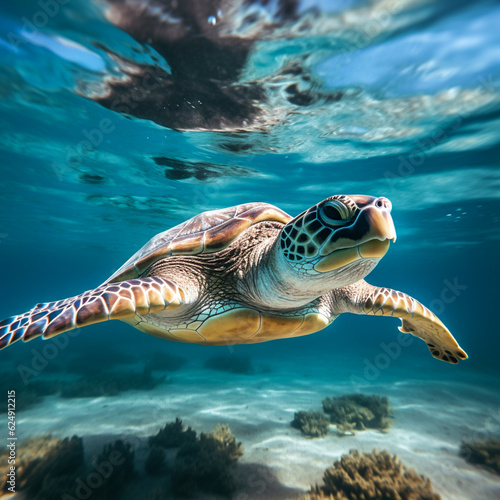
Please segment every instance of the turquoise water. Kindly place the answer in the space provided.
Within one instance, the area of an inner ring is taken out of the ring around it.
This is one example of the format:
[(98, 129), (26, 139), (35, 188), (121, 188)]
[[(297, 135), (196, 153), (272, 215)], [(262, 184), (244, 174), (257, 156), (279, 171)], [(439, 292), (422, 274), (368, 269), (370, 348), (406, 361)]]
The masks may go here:
[[(402, 290), (434, 309), (471, 358), (455, 367), (431, 358), (424, 343), (416, 340), (389, 359), (382, 346), (397, 340), (396, 320), (344, 315), (327, 329), (312, 336), (257, 345), (213, 348), (170, 343), (145, 335), (120, 322), (94, 325), (79, 333), (42, 368), (34, 368), (36, 353), (51, 342), (18, 343), (1, 354), (10, 386), (26, 388), (20, 366), (35, 369), (35, 378), (73, 379), (68, 360), (84, 360), (92, 372), (115, 366), (118, 354), (131, 356), (135, 368), (145, 365), (154, 352), (183, 356), (189, 363), (173, 375), (169, 385), (144, 397), (162, 399), (162, 414), (117, 410), (120, 397), (64, 400), (53, 394), (18, 415), (20, 437), (49, 431), (58, 437), (78, 435), (148, 435), (176, 416), (206, 432), (219, 421), (229, 423), (250, 456), (260, 437), (254, 418), (262, 392), (276, 390), (289, 411), (309, 408), (335, 390), (387, 394), (395, 398), (395, 423), (410, 403), (423, 409), (432, 399), (432, 428), (447, 435), (449, 451), (476, 428), (486, 437), (500, 434), (498, 421), (488, 421), (499, 409), (498, 258), (500, 251), (500, 103), (500, 6), (494, 1), (331, 1), (220, 3), (187, 2), (183, 12), (166, 1), (126, 10), (121, 2), (19, 2), (0, 8), (0, 136), (1, 164), (0, 257), (3, 267), (1, 317), (25, 312), (37, 303), (65, 298), (100, 285), (151, 237), (203, 211), (254, 201), (270, 202), (294, 216), (332, 194), (367, 194), (391, 199), (398, 240), (367, 279), (372, 284)], [(479, 469), (474, 482), (472, 466), (457, 461), (446, 470), (451, 490), (435, 488), (445, 498), (499, 498), (500, 484), (490, 472)], [(202, 368), (204, 361), (215, 353), (251, 357), (255, 366), (267, 366), (270, 371), (251, 375), (225, 375)], [(285, 475), (287, 447), (275, 474), (292, 492), (274, 498), (292, 498), (322, 477), (320, 472), (340, 454), (318, 451), (309, 475), (295, 483)], [(203, 406), (214, 402), (248, 406), (247, 422), (228, 411), (210, 412)], [(459, 425), (449, 436), (437, 421), (451, 410)], [(390, 432), (375, 446), (402, 453)], [(190, 395), (189, 402), (169, 404), (168, 393)], [(406, 451), (420, 452), (426, 440), (406, 444)], [(405, 401), (398, 399), (397, 384), (408, 384)], [(469, 473), (469, 489), (461, 493), (460, 478)], [(297, 387), (311, 395), (299, 404)], [(75, 415), (83, 411), (88, 427), (82, 427)], [(358, 446), (361, 438), (348, 446), (369, 450), (373, 443)], [(95, 407), (110, 409), (92, 420)], [(258, 498), (256, 490), (246, 489), (247, 498)]]

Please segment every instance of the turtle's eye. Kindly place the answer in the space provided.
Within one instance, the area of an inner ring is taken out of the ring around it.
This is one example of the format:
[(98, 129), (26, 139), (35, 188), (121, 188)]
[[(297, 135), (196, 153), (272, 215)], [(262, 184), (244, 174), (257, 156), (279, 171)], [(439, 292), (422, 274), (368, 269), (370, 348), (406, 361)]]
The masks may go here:
[(343, 225), (347, 223), (350, 218), (351, 214), (350, 209), (339, 200), (333, 200), (324, 204), (324, 205), (320, 210), (320, 215), (323, 221), (328, 224), (333, 225)]

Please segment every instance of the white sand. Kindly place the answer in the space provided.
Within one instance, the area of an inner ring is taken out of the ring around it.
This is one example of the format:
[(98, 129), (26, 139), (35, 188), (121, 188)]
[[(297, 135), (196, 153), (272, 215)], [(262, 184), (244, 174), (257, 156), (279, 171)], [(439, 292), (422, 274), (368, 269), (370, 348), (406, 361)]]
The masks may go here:
[(296, 410), (321, 409), (322, 398), (353, 392), (353, 386), (345, 381), (350, 365), (338, 358), (333, 380), (331, 367), (319, 366), (313, 358), (298, 367), (292, 362), (272, 363), (272, 373), (256, 375), (237, 375), (201, 369), (193, 365), (172, 374), (172, 383), (162, 385), (149, 392), (127, 392), (117, 397), (89, 399), (61, 399), (55, 396), (46, 398), (43, 404), (22, 412), (18, 420), (18, 427), (23, 436), (49, 432), (58, 438), (76, 434), (86, 438), (86, 446), (97, 448), (104, 441), (134, 435), (139, 437), (133, 445), (142, 449), (137, 455), (144, 456), (144, 439), (177, 416), (198, 431), (210, 431), (220, 422), (229, 424), (237, 439), (242, 441), (245, 453), (239, 463), (238, 483), (243, 493), (235, 497), (240, 500), (292, 498), (315, 482), (321, 482), (322, 471), (350, 449), (366, 451), (385, 449), (398, 455), (404, 464), (429, 477), (436, 491), (448, 500), (498, 500), (500, 496), (500, 477), (467, 463), (456, 454), (462, 438), (486, 438), (500, 429), (500, 404), (498, 392), (476, 382), (406, 379), (402, 377), (396, 382), (381, 381), (357, 388), (368, 394), (388, 395), (394, 410), (394, 424), (388, 433), (368, 431), (351, 436), (340, 437), (332, 425), (330, 435), (321, 439), (308, 439), (289, 425)]

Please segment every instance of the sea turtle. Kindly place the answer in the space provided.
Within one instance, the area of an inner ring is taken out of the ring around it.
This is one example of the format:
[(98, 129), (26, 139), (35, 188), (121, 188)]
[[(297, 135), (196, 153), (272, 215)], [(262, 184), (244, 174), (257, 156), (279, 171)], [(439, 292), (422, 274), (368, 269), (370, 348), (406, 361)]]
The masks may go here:
[(149, 334), (176, 341), (213, 345), (254, 343), (309, 334), (324, 329), (343, 312), (402, 318), (401, 331), (420, 337), (425, 341), (434, 357), (454, 364), (467, 356), (441, 321), (418, 301), (401, 292), (369, 285), (364, 279), (385, 254), (396, 235), (391, 215), (391, 202), (386, 198), (361, 195), (334, 195), (313, 206), (294, 218), (273, 205), (262, 203), (249, 203), (219, 210), (204, 212), (169, 230), (156, 235), (101, 286), (77, 296), (56, 302), (38, 304), (28, 312), (0, 322), (0, 349), (20, 339), (27, 341), (40, 336), (46, 339), (75, 328), (112, 319), (119, 319)]

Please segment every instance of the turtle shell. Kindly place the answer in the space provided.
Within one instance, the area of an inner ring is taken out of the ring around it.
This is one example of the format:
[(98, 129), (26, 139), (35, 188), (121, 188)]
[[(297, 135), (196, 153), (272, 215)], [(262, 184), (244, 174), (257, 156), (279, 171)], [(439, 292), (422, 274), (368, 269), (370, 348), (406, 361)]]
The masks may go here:
[(204, 212), (174, 227), (155, 236), (137, 252), (117, 271), (104, 283), (110, 283), (133, 279), (141, 276), (156, 262), (166, 257), (176, 255), (192, 255), (217, 252), (229, 246), (247, 229), (254, 224), (265, 221), (275, 221), (285, 224), (293, 218), (273, 205), (265, 203), (247, 203), (219, 210)]

